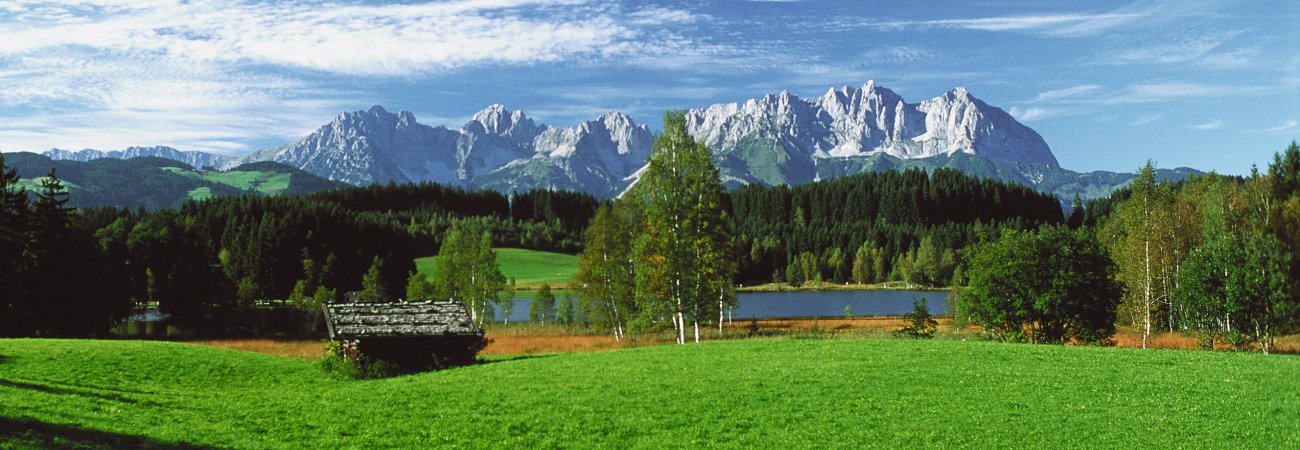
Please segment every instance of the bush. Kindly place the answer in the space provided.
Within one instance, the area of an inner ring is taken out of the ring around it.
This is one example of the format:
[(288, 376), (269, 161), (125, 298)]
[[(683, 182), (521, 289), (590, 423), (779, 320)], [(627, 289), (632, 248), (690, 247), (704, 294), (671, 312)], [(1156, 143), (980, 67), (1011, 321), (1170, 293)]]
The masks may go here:
[(359, 379), (369, 379), (382, 378), (396, 375), (402, 372), (398, 366), (389, 362), (372, 358), (363, 354), (358, 350), (356, 341), (331, 341), (326, 347), (325, 354), (321, 362), (321, 366), (324, 371), (344, 378)]
[(916, 298), (913, 303), (913, 311), (903, 317), (909, 320), (910, 325), (895, 331), (895, 335), (902, 337), (921, 339), (926, 339), (933, 338), (936, 332), (938, 324), (930, 313), (925, 299), (921, 298)]

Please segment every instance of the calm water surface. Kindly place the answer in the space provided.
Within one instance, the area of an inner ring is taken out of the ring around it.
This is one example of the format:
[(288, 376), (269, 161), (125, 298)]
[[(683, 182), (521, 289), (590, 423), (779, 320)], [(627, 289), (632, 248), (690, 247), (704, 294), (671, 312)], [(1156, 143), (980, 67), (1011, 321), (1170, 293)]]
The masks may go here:
[[(946, 291), (872, 290), (861, 291), (809, 291), (787, 292), (746, 292), (738, 293), (739, 306), (730, 312), (732, 320), (796, 318), (824, 318), (843, 317), (845, 306), (849, 306), (855, 316), (896, 316), (910, 313), (914, 298), (925, 298), (931, 314), (944, 314)], [(509, 318), (512, 323), (526, 321), (531, 297), (515, 298), (513, 311)], [(498, 309), (496, 319), (501, 320), (503, 316)]]

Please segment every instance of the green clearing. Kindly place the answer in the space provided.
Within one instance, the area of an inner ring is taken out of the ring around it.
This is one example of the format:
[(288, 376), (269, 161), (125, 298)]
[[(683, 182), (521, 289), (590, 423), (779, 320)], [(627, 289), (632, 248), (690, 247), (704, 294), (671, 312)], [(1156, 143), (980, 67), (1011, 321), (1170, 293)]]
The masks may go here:
[[(289, 188), (291, 174), (278, 172), (264, 171), (243, 171), (239, 170), (223, 172), (208, 171), (201, 174), (188, 170), (176, 167), (166, 167), (162, 170), (192, 178), (228, 185), (243, 190), (255, 190), (267, 195), (279, 195)], [(192, 190), (190, 197), (195, 199), (195, 194)]]
[[(42, 182), (49, 178), (45, 176), (28, 179), (19, 179), (17, 185), (18, 188), (22, 188), (34, 192), (39, 192), (42, 188)], [(69, 190), (82, 188), (78, 185), (67, 180), (59, 179), (65, 189)]]
[(192, 445), (239, 448), (497, 448), (578, 447), (650, 448), (675, 447), (788, 448), (856, 447), (1215, 448), (1296, 448), (1300, 440), (1300, 358), (1274, 355), (1021, 345), (958, 341), (771, 339), (713, 342), (697, 345), (643, 347), (613, 351), (499, 359), (487, 364), (381, 380), (359, 381), (337, 379), (321, 373), (314, 362), (177, 343), (132, 341), (39, 340), (0, 340), (0, 447), (51, 446), (87, 447)]
[[(496, 248), (497, 260), (503, 274), (508, 279), (514, 276), (519, 287), (537, 287), (544, 283), (548, 283), (553, 287), (568, 285), (577, 271), (577, 256), (568, 254), (513, 248)], [(433, 274), (433, 256), (415, 259), (416, 269), (431, 278)]]
[(187, 192), (187, 195), (189, 199), (197, 201), (204, 200), (213, 196), (211, 188), (204, 186), (193, 189)]

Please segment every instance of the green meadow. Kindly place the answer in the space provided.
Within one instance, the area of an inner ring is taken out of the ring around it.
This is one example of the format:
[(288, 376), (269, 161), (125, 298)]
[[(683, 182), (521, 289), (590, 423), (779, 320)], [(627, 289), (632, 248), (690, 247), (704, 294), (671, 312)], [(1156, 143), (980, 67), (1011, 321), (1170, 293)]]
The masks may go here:
[[(213, 171), (208, 171), (201, 174), (180, 168), (174, 167), (168, 167), (163, 170), (193, 178), (205, 180), (222, 184), (245, 190), (255, 190), (267, 195), (280, 195), (289, 188), (291, 174), (282, 172), (264, 171), (244, 171), (240, 170), (223, 172)], [(209, 191), (206, 196), (192, 191), (189, 197), (197, 199), (211, 195)]]
[(473, 366), (379, 380), (344, 380), (322, 373), (312, 361), (168, 342), (0, 339), (0, 447), (43, 447), (400, 448), (677, 447), (771, 448), (947, 447), (1118, 448), (1175, 447), (1212, 448), (1296, 448), (1300, 441), (1300, 358), (1261, 354), (1020, 345), (949, 340), (923, 341), (884, 339), (756, 339), (642, 347), (602, 352), (496, 358)]
[[(513, 248), (496, 248), (497, 261), (503, 274), (507, 279), (514, 277), (517, 285), (522, 288), (527, 287), (538, 287), (545, 282), (554, 287), (568, 285), (577, 271), (577, 259), (575, 255), (560, 253)], [(418, 271), (429, 277), (433, 277), (434, 257), (430, 256), (416, 259), (415, 263)]]

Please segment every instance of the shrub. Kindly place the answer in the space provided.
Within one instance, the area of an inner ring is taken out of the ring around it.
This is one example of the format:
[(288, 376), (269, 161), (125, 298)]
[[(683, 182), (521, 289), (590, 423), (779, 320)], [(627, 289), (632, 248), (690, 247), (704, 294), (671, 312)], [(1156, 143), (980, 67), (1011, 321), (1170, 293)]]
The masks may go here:
[(910, 325), (895, 331), (896, 336), (920, 339), (926, 339), (933, 338), (937, 329), (938, 324), (930, 313), (925, 299), (921, 298), (916, 298), (913, 303), (913, 311), (903, 317), (909, 320)]
[(361, 379), (368, 379), (381, 378), (396, 375), (402, 372), (398, 366), (389, 362), (372, 358), (365, 355), (358, 350), (356, 341), (331, 341), (326, 347), (325, 354), (321, 362), (321, 366), (324, 371), (344, 378)]

